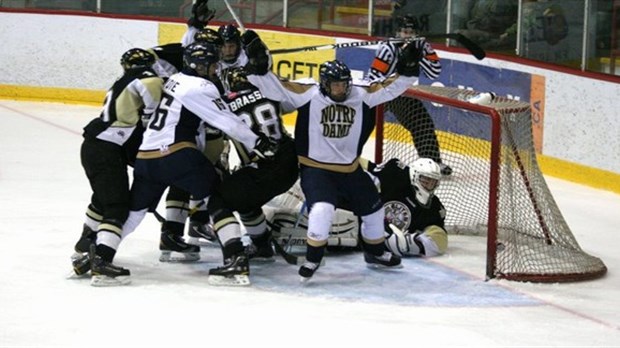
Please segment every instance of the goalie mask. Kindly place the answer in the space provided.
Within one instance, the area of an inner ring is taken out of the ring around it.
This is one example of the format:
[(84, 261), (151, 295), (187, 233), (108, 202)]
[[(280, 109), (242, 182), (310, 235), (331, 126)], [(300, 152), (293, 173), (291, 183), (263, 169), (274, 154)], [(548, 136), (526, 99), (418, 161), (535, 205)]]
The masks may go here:
[(143, 49), (139, 48), (132, 48), (124, 53), (121, 58), (120, 63), (125, 71), (132, 69), (145, 68), (149, 68), (154, 64), (156, 59), (155, 55)]
[[(320, 89), (323, 94), (336, 102), (344, 102), (350, 94), (352, 86), (352, 82), (351, 71), (345, 64), (338, 60), (333, 60), (321, 64), (319, 72), (320, 84)], [(337, 91), (336, 88), (340, 88)]]
[(206, 78), (212, 81), (216, 81), (217, 79), (216, 70), (220, 55), (219, 48), (215, 44), (203, 43), (193, 43), (185, 48), (183, 56), (184, 69), (188, 73)]
[(423, 205), (427, 205), (430, 201), (433, 195), (435, 190), (438, 186), (441, 178), (441, 171), (439, 165), (431, 159), (427, 158), (419, 158), (411, 165), (412, 175), (412, 181), (417, 201)]

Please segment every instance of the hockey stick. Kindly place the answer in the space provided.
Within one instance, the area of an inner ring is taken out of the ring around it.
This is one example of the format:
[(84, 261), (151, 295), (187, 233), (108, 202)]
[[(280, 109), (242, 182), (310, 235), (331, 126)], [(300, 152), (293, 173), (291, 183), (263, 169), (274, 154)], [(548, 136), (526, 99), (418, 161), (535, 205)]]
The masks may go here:
[(243, 32), (247, 31), (246, 30), (243, 24), (233, 9), (228, 0), (224, 0), (225, 4), (232, 16), (235, 21), (239, 27), (239, 29)]
[(360, 47), (377, 45), (384, 42), (401, 43), (407, 41), (427, 39), (444, 38), (453, 39), (459, 43), (470, 52), (473, 56), (479, 60), (482, 60), (486, 55), (485, 51), (478, 45), (462, 34), (454, 33), (449, 33), (447, 34), (430, 34), (423, 37), (421, 36), (412, 38), (407, 40), (405, 39), (379, 40), (366, 41), (348, 42), (332, 44), (300, 47), (296, 48), (282, 49), (271, 50), (270, 54), (286, 54), (290, 53), (311, 51), (335, 49), (339, 48)]

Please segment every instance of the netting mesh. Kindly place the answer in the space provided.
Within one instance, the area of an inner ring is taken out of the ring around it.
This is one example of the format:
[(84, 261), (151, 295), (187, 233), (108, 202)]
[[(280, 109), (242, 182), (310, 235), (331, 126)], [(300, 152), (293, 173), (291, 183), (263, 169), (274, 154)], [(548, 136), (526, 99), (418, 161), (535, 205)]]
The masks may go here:
[[(439, 160), (452, 169), (451, 175), (445, 175), (436, 193), (447, 208), (446, 224), (449, 233), (488, 235), (487, 276), (525, 281), (555, 282), (591, 279), (605, 274), (606, 268), (601, 260), (586, 253), (581, 249), (558, 208), (539, 169), (533, 144), (531, 115), (528, 103), (498, 97), (485, 107), (465, 102), (477, 92), (450, 88), (417, 86), (401, 97), (385, 105), (383, 115), (383, 132), (376, 138), (382, 143), (379, 155), (385, 160), (395, 157), (409, 164), (420, 156)], [(413, 102), (416, 98), (423, 102)]]

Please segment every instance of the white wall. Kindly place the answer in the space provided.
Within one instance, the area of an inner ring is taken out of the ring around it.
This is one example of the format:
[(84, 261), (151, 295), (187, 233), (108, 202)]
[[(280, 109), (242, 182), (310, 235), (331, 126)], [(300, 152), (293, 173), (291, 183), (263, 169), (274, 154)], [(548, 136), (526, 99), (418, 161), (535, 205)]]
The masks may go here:
[[(116, 19), (83, 16), (45, 15), (0, 12), (0, 84), (103, 90), (122, 72), (118, 60), (122, 53), (132, 47), (151, 47), (158, 44), (158, 22)], [(442, 57), (502, 68), (544, 75), (546, 80), (546, 97), (543, 154), (560, 159), (620, 174), (620, 84), (606, 82), (495, 59), (486, 59), (480, 62), (467, 55), (447, 52), (442, 52)]]

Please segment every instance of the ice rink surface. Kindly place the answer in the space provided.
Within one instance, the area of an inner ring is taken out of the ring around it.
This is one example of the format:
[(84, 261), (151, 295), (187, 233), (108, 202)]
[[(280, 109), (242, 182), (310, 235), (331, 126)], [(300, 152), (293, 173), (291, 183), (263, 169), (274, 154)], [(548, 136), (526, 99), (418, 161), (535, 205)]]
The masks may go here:
[(99, 107), (47, 103), (0, 100), (0, 347), (34, 346), (81, 347), (322, 347), (537, 346), (607, 347), (620, 345), (620, 238), (617, 229), (620, 224), (620, 195), (546, 177), (551, 191), (581, 247), (604, 261), (609, 270), (604, 278), (592, 281), (563, 284), (538, 284), (484, 279), (486, 242), (484, 237), (451, 236), (448, 254), (434, 259), (405, 259), (403, 269), (383, 272), (366, 268), (361, 254), (327, 255), (326, 263), (308, 285), (300, 285), (296, 266), (287, 265), (280, 257), (273, 264), (251, 265), (252, 286), (245, 288), (214, 287), (207, 284), (207, 270), (221, 263), (220, 249), (204, 247), (201, 262), (193, 264), (167, 264), (158, 262), (159, 223), (151, 215), (121, 245), (114, 262), (132, 271), (132, 285), (107, 289), (91, 287), (88, 280), (66, 280), (73, 246), (81, 232), (84, 213), (90, 197), (90, 188), (79, 161), (82, 127), (99, 113)]

